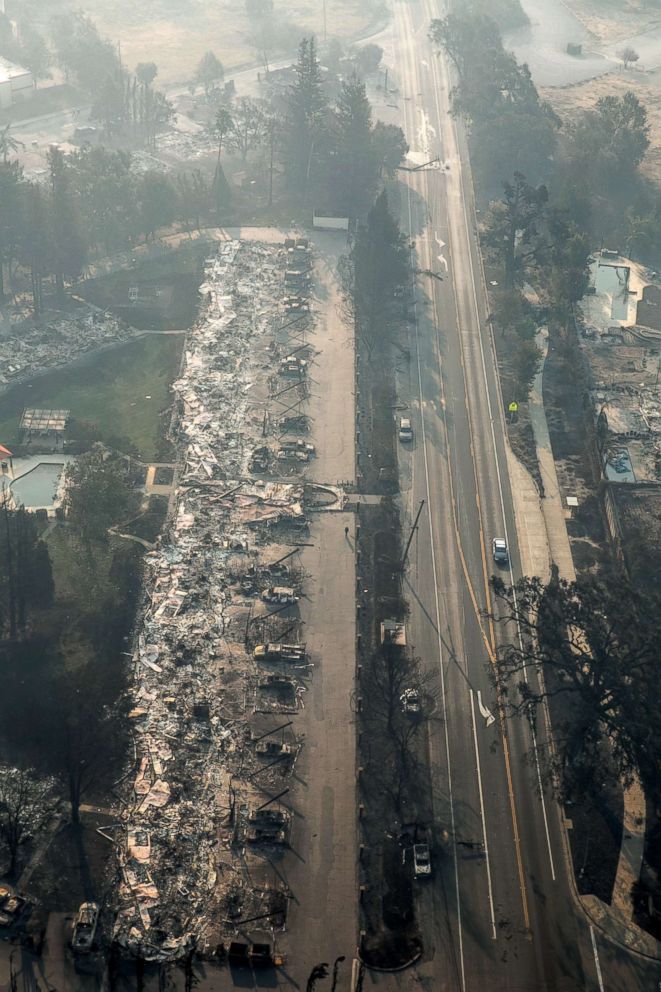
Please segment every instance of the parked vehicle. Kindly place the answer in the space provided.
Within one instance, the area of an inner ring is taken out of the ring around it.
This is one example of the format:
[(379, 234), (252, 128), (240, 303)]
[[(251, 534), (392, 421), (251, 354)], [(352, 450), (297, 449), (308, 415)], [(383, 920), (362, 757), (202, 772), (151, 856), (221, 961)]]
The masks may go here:
[(417, 689), (411, 688), (407, 688), (401, 693), (400, 700), (403, 712), (407, 714), (419, 714), (421, 709), (420, 695)]
[(255, 647), (253, 654), (255, 660), (272, 661), (279, 661), (289, 663), (304, 662), (306, 658), (306, 648), (305, 644), (294, 644), (268, 643), (266, 644), (260, 644)]
[(280, 361), (279, 372), (281, 376), (288, 377), (297, 377), (302, 378), (306, 375), (307, 367), (307, 361), (293, 356), (289, 356)]
[(405, 442), (409, 442), (413, 440), (413, 431), (410, 419), (406, 418), (400, 418), (399, 425), (399, 431), (398, 433), (400, 441)]
[(275, 757), (279, 756), (286, 757), (293, 757), (297, 754), (297, 749), (295, 745), (283, 743), (270, 738), (257, 742), (255, 749), (257, 755), (269, 757)]
[(307, 462), (317, 453), (314, 445), (301, 439), (295, 439), (293, 440), (286, 440), (281, 443), (276, 456), (278, 460), (288, 460), (293, 459)]
[(296, 594), (294, 589), (290, 587), (276, 587), (269, 587), (262, 592), (262, 599), (266, 602), (278, 605), (292, 605), (296, 603), (299, 597)]
[(84, 902), (80, 907), (74, 921), (71, 945), (74, 953), (88, 953), (92, 950), (98, 922), (99, 906), (93, 902)]
[(428, 844), (417, 844), (413, 846), (414, 875), (417, 879), (419, 877), (430, 876), (432, 871), (431, 864), (430, 850)]
[(284, 563), (285, 562), (277, 562), (271, 563), (264, 566), (264, 571), (272, 576), (285, 577), (289, 575), (289, 566)]
[(506, 541), (502, 538), (494, 538), (492, 541), (492, 550), (493, 560), (498, 564), (506, 565), (509, 561), (509, 553)]
[(262, 842), (284, 844), (287, 840), (289, 824), (289, 815), (283, 811), (268, 809), (256, 809), (248, 814), (248, 827), (245, 838), (251, 843), (258, 843)]
[(316, 454), (316, 450), (315, 445), (302, 439), (290, 439), (281, 441), (280, 449), (285, 451), (304, 452), (311, 456)]

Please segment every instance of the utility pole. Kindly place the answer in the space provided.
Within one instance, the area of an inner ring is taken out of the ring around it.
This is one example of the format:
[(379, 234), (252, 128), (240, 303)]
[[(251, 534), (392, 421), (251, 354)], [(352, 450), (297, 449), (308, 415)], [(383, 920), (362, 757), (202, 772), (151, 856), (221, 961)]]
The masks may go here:
[(322, 0), (323, 8), (323, 33), (324, 43), (328, 42), (327, 41), (327, 19), (326, 4), (326, 0)]
[(423, 499), (420, 504), (405, 548), (400, 569), (403, 573), (405, 567), (408, 554), (413, 537), (418, 527), (418, 522), (426, 501)]

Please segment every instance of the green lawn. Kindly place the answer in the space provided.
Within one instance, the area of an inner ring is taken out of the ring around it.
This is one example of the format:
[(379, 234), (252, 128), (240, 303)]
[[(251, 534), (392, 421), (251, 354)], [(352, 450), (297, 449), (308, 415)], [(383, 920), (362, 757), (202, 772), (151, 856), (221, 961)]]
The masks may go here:
[(94, 545), (93, 554), (87, 555), (82, 551), (81, 547), (72, 530), (63, 524), (58, 524), (47, 536), (47, 545), (51, 560), (57, 605), (76, 603), (76, 611), (79, 615), (93, 607), (95, 598), (102, 599), (109, 591), (109, 571), (112, 559), (111, 546)]
[[(176, 249), (159, 258), (141, 261), (133, 267), (120, 270), (84, 283), (77, 290), (80, 296), (103, 309), (109, 309), (124, 319), (132, 326), (143, 329), (167, 330), (188, 328), (195, 322), (200, 302), (199, 286), (202, 280), (203, 260), (214, 251), (206, 241), (184, 242)], [(142, 298), (149, 298), (150, 292), (159, 287), (167, 293), (161, 304), (129, 304), (129, 289), (136, 286)]]
[(77, 422), (84, 421), (96, 425), (99, 439), (121, 447), (121, 439), (127, 439), (138, 449), (143, 461), (170, 460), (171, 452), (162, 435), (169, 421), (169, 415), (161, 415), (173, 402), (169, 386), (178, 373), (184, 339), (183, 335), (150, 335), (101, 353), (77, 365), (53, 371), (28, 383), (16, 386), (0, 397), (0, 442), (11, 447), (16, 441), (21, 414), (25, 407), (66, 408)]

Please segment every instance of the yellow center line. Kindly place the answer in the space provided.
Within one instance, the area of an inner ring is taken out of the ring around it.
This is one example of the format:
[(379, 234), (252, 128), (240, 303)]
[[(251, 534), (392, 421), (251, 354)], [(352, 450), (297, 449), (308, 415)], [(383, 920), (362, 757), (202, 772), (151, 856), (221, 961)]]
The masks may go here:
[[(471, 408), (468, 397), (468, 390), (464, 356), (464, 345), (460, 329), (461, 325), (458, 308), (458, 299), (453, 266), (452, 273), (455, 307), (468, 425), (471, 457), (475, 486), (476, 502), (478, 510), (479, 532), (484, 586), (488, 616), (489, 634), (485, 631), (479, 606), (465, 557), (458, 519), (453, 467), (450, 453), (453, 449), (450, 443), (449, 433), (445, 416), (441, 417), (448, 453), (448, 470), (455, 537), (464, 576), (478, 624), (492, 668), (496, 669), (496, 639), (492, 613), (492, 602), (487, 563), (486, 547), (483, 527)], [(509, 745), (502, 696), (496, 687), (496, 699), (500, 729), (503, 742), (503, 752), (513, 830), (519, 884), (525, 928), (530, 932), (530, 919), (516, 803), (514, 792)], [(440, 326), (436, 290), (431, 295), (436, 329)], [(442, 371), (441, 367), (440, 384), (442, 409), (447, 409)], [(426, 185), (427, 179), (421, 177), (422, 183)], [(443, 365), (439, 353), (439, 366)], [(426, 262), (430, 262), (429, 252)]]
[[(478, 515), (483, 577), (486, 601), (489, 617), (487, 635), (482, 622), (482, 615), (464, 553), (457, 512), (456, 494), (449, 433), (445, 413), (447, 409), (440, 348), (438, 354), (440, 389), (440, 401), (443, 413), (442, 421), (448, 455), (448, 474), (451, 499), (453, 528), (464, 577), (478, 625), (492, 669), (496, 668), (496, 638), (492, 614), (492, 603), (487, 564), (486, 544), (485, 544), (475, 450), (471, 408), (468, 398), (467, 376), (464, 361), (464, 342), (460, 331), (461, 323), (459, 316), (454, 266), (452, 270), (453, 292), (460, 347), (460, 352), (470, 443)], [(516, 803), (514, 792), (509, 744), (502, 696), (496, 687), (496, 701), (501, 735), (503, 743), (503, 752), (513, 830), (515, 852), (525, 928), (530, 933), (530, 919)], [(427, 192), (430, 208), (429, 224), (432, 226), (433, 200), (430, 196), (429, 183), (426, 175), (420, 174), (419, 183), (422, 190)], [(440, 326), (436, 286), (431, 293), (434, 318), (437, 333)], [(429, 238), (423, 238), (422, 242), (428, 263), (427, 268), (431, 268)], [(417, 93), (421, 82), (417, 77), (417, 67), (413, 67)], [(415, 190), (418, 177), (411, 176), (407, 178)], [(437, 86), (436, 67), (432, 57), (432, 71)], [(451, 227), (448, 222), (449, 239), (452, 243)]]

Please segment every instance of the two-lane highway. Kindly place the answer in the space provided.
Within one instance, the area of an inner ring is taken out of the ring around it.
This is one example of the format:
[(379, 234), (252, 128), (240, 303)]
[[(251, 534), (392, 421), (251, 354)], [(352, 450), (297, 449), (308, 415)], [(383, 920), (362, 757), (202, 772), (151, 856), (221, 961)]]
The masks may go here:
[(501, 635), (481, 614), (493, 607), (488, 581), (495, 567), (490, 547), (493, 536), (508, 538), (512, 565), (505, 578), (521, 575), (507, 461), (506, 438), (495, 358), (486, 317), (486, 294), (476, 238), (469, 165), (463, 132), (450, 113), (451, 80), (448, 65), (433, 51), (427, 35), (431, 19), (444, 13), (431, 0), (395, 3), (394, 50), (406, 134), (417, 161), (441, 160), (439, 166), (408, 174), (402, 205), (402, 227), (412, 236), (412, 270), (441, 273), (444, 279), (418, 277), (409, 380), (399, 386), (411, 401), (417, 438), (411, 455), (402, 454), (404, 473), (410, 472), (405, 508), (411, 517), (424, 498), (430, 511), (424, 518), (407, 578), (414, 649), (438, 672), (440, 692), (438, 715), (430, 734), (436, 838), (448, 831), (447, 848), (437, 842), (437, 870), (431, 896), (425, 896), (427, 953), (420, 967), (420, 980), (429, 980), (431, 988), (525, 992), (656, 988), (658, 967), (628, 956), (593, 934), (573, 897), (560, 809), (545, 791), (530, 728), (521, 721), (505, 722), (495, 697), (489, 670)]

